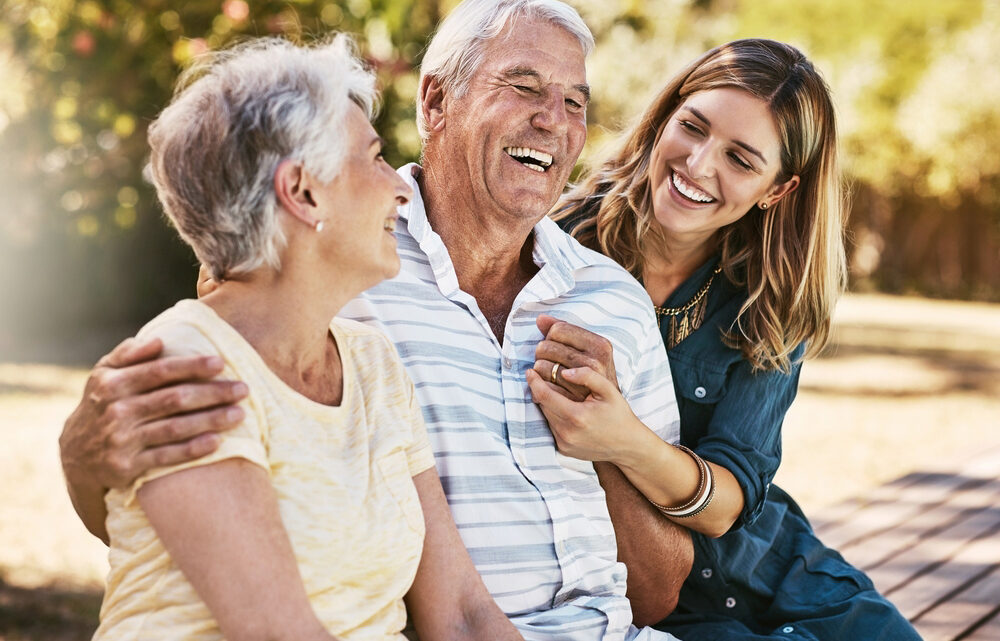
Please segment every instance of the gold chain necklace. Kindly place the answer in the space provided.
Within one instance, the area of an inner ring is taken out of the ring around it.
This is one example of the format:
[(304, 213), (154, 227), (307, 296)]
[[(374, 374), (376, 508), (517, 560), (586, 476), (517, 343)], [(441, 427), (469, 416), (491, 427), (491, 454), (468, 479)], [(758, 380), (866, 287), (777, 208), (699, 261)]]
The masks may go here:
[(662, 317), (666, 316), (670, 318), (670, 324), (667, 339), (667, 350), (673, 348), (701, 326), (707, 305), (707, 294), (713, 283), (715, 276), (722, 270), (721, 265), (716, 267), (707, 281), (691, 299), (682, 306), (670, 308), (654, 306), (658, 325), (660, 326)]

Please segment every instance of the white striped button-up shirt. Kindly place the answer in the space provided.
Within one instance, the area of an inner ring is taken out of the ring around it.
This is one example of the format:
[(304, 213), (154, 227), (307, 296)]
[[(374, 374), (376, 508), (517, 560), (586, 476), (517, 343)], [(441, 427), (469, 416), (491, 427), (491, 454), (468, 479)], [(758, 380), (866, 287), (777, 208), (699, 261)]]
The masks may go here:
[(378, 326), (392, 339), (416, 388), (447, 499), (464, 542), (490, 593), (527, 639), (672, 639), (669, 634), (632, 627), (624, 564), (617, 562), (616, 542), (603, 491), (591, 463), (559, 455), (540, 409), (532, 401), (524, 373), (533, 365), (535, 345), (543, 338), (534, 321), (543, 312), (586, 328), (612, 341), (619, 386), (638, 418), (668, 442), (678, 441), (679, 418), (666, 356), (647, 294), (633, 278), (614, 262), (581, 246), (547, 218), (535, 225), (533, 259), (540, 270), (516, 297), (500, 344), (472, 296), (461, 290), (448, 252), (441, 239), (429, 226), (411, 164), (399, 171), (414, 189), (414, 198), (400, 209), (396, 233), (402, 266), (399, 276), (372, 288), (346, 306), (340, 315)]

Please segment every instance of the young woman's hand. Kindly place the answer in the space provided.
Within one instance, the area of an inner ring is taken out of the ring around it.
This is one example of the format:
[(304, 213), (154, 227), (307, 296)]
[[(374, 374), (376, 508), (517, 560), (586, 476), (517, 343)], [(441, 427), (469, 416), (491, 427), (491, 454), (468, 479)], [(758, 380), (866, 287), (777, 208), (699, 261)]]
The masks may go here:
[(564, 383), (587, 392), (583, 401), (577, 401), (567, 397), (562, 386), (546, 380), (534, 369), (527, 371), (527, 380), (534, 402), (540, 406), (546, 418), (560, 452), (570, 457), (593, 461), (608, 461), (619, 465), (628, 464), (650, 438), (662, 443), (658, 436), (639, 421), (617, 387), (606, 378), (589, 367), (579, 367), (570, 369), (559, 369), (558, 375)]

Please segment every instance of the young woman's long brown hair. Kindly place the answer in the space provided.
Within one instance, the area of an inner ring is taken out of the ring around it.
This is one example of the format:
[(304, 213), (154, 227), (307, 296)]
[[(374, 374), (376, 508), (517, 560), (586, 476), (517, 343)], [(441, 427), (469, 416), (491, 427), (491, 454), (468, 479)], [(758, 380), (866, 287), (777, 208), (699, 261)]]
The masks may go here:
[(846, 283), (846, 262), (843, 242), (844, 206), (839, 170), (834, 109), (825, 82), (801, 52), (789, 45), (764, 39), (744, 39), (719, 46), (700, 57), (668, 83), (635, 125), (623, 135), (618, 149), (566, 195), (552, 216), (573, 221), (573, 235), (582, 243), (616, 260), (638, 278), (642, 278), (646, 253), (660, 242), (662, 232), (653, 215), (649, 179), (649, 159), (665, 123), (686, 97), (697, 92), (719, 88), (741, 88), (769, 104), (781, 142), (781, 167), (777, 181), (782, 182), (797, 174), (801, 179), (798, 188), (764, 211), (755, 207), (739, 220), (719, 230), (718, 246), (725, 275), (733, 282), (746, 285), (749, 294), (726, 341), (739, 350), (756, 369), (788, 369), (792, 352), (800, 342), (808, 341), (807, 357), (816, 354), (827, 342), (833, 308)]

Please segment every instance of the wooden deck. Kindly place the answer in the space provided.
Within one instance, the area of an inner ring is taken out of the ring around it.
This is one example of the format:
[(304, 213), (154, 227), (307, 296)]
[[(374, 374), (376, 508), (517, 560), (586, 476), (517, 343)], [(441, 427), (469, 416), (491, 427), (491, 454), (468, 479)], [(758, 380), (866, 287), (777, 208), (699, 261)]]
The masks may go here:
[(877, 586), (915, 626), (926, 641), (1000, 641), (1000, 447), (982, 453), (963, 463), (930, 472), (913, 473), (883, 486), (864, 498), (847, 501), (820, 512), (812, 521), (821, 539), (867, 572)]

